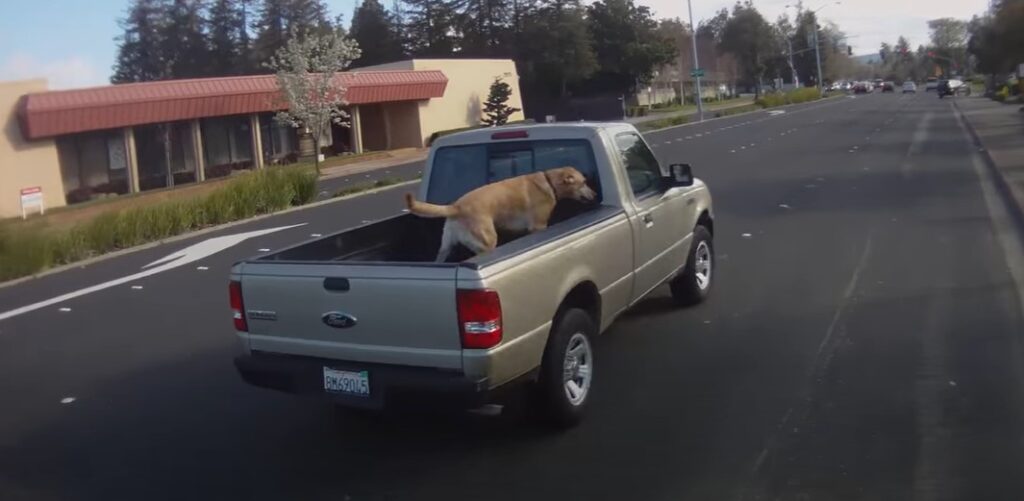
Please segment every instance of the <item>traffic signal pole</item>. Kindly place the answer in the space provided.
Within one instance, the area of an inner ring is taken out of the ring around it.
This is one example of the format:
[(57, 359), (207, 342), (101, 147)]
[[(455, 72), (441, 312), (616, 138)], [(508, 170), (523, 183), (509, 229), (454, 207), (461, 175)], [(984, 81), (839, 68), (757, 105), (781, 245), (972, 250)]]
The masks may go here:
[(701, 84), (701, 79), (699, 69), (700, 68), (698, 59), (696, 27), (693, 22), (692, 7), (691, 0), (687, 0), (689, 13), (690, 25), (692, 33), (691, 37), (693, 54), (693, 69), (695, 74), (696, 90), (696, 94), (695, 98), (698, 111), (698, 121), (703, 121), (704, 117), (703, 110)]

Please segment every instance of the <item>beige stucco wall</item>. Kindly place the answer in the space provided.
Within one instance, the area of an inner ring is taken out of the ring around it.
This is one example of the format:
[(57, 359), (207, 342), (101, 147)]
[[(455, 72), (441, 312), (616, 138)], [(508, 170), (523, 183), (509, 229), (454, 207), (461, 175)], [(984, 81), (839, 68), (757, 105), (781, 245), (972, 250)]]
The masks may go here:
[(423, 143), (419, 120), (410, 118), (418, 117), (419, 102), (413, 101), (386, 103), (384, 107), (390, 129), (391, 139), (391, 148), (395, 149), (399, 148), (422, 147)]
[(20, 216), (21, 212), (20, 199), (20, 189), (39, 185), (43, 191), (45, 204), (48, 209), (65, 205), (65, 194), (62, 182), (56, 145), (52, 139), (34, 141), (27, 143), (22, 136), (17, 118), (17, 108), (20, 97), (28, 93), (47, 90), (47, 82), (43, 79), (8, 82), (0, 82), (0, 111), (3, 121), (3, 135), (0, 139), (0, 218)]
[[(519, 86), (519, 78), (513, 61), (506, 59), (415, 59), (361, 68), (353, 71), (409, 70), (441, 70), (449, 80), (443, 97), (418, 102), (418, 123), (420, 144), (425, 146), (431, 134), (438, 131), (479, 125), (482, 114), (483, 103), (489, 93), (489, 89), (495, 77), (500, 77), (512, 87), (512, 95), (509, 100), (509, 106), (522, 109), (522, 98)], [(524, 116), (521, 110), (510, 117), (510, 121), (523, 120)], [(399, 127), (399, 120), (391, 120), (392, 131)], [(411, 126), (401, 125), (404, 133), (410, 133)], [(407, 114), (403, 113), (402, 118), (408, 121)]]
[[(432, 132), (479, 125), (482, 114), (483, 103), (486, 99), (491, 85), (495, 77), (500, 77), (512, 87), (512, 94), (508, 102), (508, 106), (523, 109), (518, 75), (513, 61), (506, 59), (468, 59), (464, 60), (446, 59), (414, 59), (413, 70), (440, 70), (447, 76), (448, 83), (443, 97), (420, 102), (419, 107), (420, 126), (424, 144)], [(521, 110), (510, 117), (510, 121), (523, 120), (524, 116)]]

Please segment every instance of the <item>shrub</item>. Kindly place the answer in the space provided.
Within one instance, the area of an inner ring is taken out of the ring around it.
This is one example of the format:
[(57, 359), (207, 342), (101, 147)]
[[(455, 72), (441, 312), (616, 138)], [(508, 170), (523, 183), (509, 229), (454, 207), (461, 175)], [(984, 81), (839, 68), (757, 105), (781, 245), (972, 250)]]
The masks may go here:
[(993, 99), (999, 102), (1005, 102), (1008, 97), (1009, 97), (1010, 93), (1009, 87), (1004, 85), (1000, 89), (1000, 90), (995, 93)]
[[(41, 225), (21, 226), (0, 223), (0, 281), (33, 274), (54, 266), (73, 262), (100, 254), (166, 238), (192, 230), (276, 211), (290, 206), (306, 204), (315, 197), (317, 177), (311, 168), (285, 168), (266, 169), (239, 176), (202, 198), (182, 201), (174, 200), (100, 214), (86, 223), (64, 230), (54, 230)], [(388, 183), (392, 180), (380, 180)]]

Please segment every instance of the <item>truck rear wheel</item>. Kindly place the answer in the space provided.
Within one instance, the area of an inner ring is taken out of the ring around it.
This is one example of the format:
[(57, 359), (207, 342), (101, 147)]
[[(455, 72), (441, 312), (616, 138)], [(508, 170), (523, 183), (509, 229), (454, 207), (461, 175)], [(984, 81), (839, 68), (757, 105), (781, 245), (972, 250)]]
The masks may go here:
[(712, 236), (706, 227), (699, 225), (694, 228), (690, 253), (687, 263), (683, 271), (669, 283), (672, 295), (678, 304), (685, 305), (692, 305), (702, 302), (710, 295), (712, 287), (714, 257)]
[(547, 421), (558, 427), (566, 428), (575, 425), (581, 420), (590, 398), (594, 374), (594, 349), (591, 341), (596, 333), (596, 327), (592, 318), (582, 309), (572, 308), (565, 311), (556, 319), (544, 353), (537, 390), (541, 408)]

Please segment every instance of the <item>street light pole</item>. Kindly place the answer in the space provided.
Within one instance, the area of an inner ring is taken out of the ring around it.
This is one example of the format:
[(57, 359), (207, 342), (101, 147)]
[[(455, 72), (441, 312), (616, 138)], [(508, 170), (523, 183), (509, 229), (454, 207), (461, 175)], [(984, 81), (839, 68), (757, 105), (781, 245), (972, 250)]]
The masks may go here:
[[(820, 52), (819, 39), (818, 32), (819, 28), (817, 22), (817, 18), (815, 15), (815, 25), (813, 26), (814, 32), (813, 41), (814, 39), (815, 52), (817, 68), (817, 80), (816, 84), (819, 90), (819, 92), (823, 97), (824, 93), (824, 88), (822, 84), (822, 74)], [(816, 9), (811, 11), (812, 14), (816, 14), (820, 11), (832, 4), (838, 5), (842, 3), (841, 0), (823, 5)], [(794, 7), (794, 5), (785, 5), (786, 8)]]
[(703, 121), (704, 116), (703, 113), (701, 84), (699, 71), (699, 63), (696, 38), (697, 40), (696, 26), (694, 25), (692, 11), (692, 5), (691, 0), (687, 0), (688, 6), (690, 25), (692, 33), (691, 36), (693, 55), (693, 66), (696, 84), (696, 94), (695, 99), (698, 111), (698, 121)]

